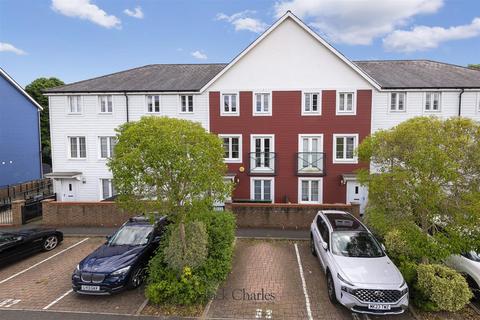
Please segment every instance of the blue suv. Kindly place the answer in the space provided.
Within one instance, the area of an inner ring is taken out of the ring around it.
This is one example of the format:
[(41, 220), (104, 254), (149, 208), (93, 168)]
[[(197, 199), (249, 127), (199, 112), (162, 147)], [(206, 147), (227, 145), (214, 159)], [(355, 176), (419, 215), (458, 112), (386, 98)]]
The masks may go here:
[(159, 245), (168, 223), (166, 217), (161, 217), (152, 225), (147, 217), (136, 217), (131, 218), (118, 229), (112, 236), (108, 236), (106, 243), (98, 248), (79, 263), (73, 273), (72, 278), (72, 287), (74, 291), (81, 294), (100, 295), (106, 295), (118, 292), (124, 289), (133, 289), (139, 287), (145, 279), (148, 262)]

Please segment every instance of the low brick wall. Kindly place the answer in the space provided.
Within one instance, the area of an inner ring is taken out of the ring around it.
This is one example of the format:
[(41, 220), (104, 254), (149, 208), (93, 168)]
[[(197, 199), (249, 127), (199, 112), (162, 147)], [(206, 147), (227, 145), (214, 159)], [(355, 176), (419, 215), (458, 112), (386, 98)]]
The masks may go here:
[(127, 220), (135, 214), (128, 213), (118, 208), (114, 202), (57, 202), (53, 200), (44, 200), (42, 204), (43, 215), (42, 222), (44, 225), (61, 227), (64, 226), (70, 226), (74, 227), (78, 226), (91, 227), (117, 227), (121, 225)]
[(242, 228), (269, 228), (292, 229), (309, 229), (312, 222), (315, 216), (319, 210), (340, 210), (350, 212), (356, 217), (360, 217), (359, 204), (329, 204), (315, 205), (293, 204), (271, 204), (249, 203), (233, 203), (226, 205), (226, 209), (231, 211), (235, 214), (237, 221), (237, 227)]

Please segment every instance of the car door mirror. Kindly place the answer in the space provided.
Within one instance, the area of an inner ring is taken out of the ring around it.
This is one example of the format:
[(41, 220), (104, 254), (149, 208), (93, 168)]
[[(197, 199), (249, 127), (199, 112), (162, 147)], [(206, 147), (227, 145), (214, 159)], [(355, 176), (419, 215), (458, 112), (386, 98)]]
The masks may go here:
[(104, 238), (106, 238), (107, 242), (111, 240), (110, 239), (112, 238), (112, 235), (108, 235)]
[(384, 244), (382, 243), (381, 242), (381, 247), (383, 251), (386, 251), (386, 248)]
[(19, 242), (23, 241), (23, 237), (22, 236), (18, 236), (15, 238), (15, 242)]
[(322, 246), (325, 251), (329, 250), (328, 249), (328, 244), (326, 242), (322, 242)]
[(152, 241), (152, 243), (159, 243), (161, 241), (162, 237), (160, 236), (155, 236)]

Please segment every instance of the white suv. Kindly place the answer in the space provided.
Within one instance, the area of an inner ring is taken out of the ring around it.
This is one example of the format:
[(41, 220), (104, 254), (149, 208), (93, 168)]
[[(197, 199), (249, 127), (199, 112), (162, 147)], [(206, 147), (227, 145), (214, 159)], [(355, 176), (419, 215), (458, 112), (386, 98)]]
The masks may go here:
[(399, 271), (385, 253), (384, 248), (375, 238), (365, 225), (347, 212), (331, 210), (319, 211), (311, 225), (311, 253), (318, 257), (326, 275), (328, 294), (331, 302), (335, 304), (339, 302), (350, 310), (361, 313), (382, 314), (400, 314), (408, 307), (408, 287)]

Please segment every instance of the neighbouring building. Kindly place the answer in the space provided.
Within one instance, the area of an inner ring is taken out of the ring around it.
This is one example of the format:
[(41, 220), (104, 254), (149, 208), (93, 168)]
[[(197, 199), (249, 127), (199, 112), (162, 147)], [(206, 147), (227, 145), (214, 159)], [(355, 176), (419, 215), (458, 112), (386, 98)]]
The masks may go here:
[(11, 185), (34, 180), (41, 179), (42, 175), (41, 143), (40, 136), (40, 112), (43, 108), (31, 97), (30, 97), (20, 85), (2, 69), (0, 67), (0, 188), (7, 185)]
[(115, 192), (105, 160), (113, 153), (115, 128), (127, 121), (134, 121), (145, 115), (157, 115), (183, 118), (200, 122), (208, 130), (223, 138), (229, 179), (233, 180), (236, 186), (232, 196), (233, 201), (251, 200), (300, 203), (340, 203), (359, 202), (365, 206), (368, 191), (356, 181), (355, 171), (360, 168), (369, 168), (369, 164), (358, 161), (354, 150), (365, 137), (376, 130), (389, 128), (413, 116), (432, 115), (441, 117), (462, 116), (480, 120), (480, 72), (459, 66), (425, 60), (389, 61), (350, 61), (291, 13), (287, 13), (228, 64), (150, 65), (47, 90), (50, 108), (53, 170), (51, 174), (59, 200), (93, 201), (110, 197)]

